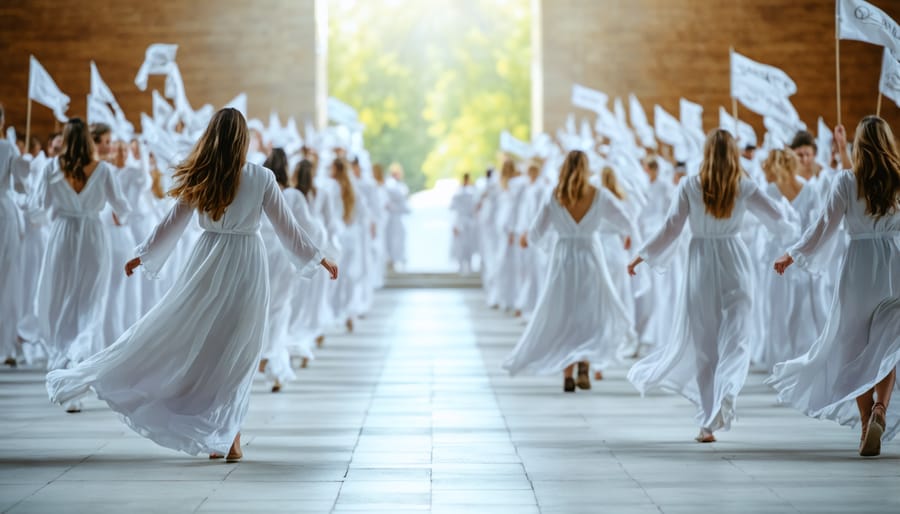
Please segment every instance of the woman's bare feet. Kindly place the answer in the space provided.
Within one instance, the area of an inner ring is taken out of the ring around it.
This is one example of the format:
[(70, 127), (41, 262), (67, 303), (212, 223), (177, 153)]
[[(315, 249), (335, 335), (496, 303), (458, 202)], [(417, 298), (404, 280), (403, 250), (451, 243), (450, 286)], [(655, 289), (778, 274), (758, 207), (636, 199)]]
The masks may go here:
[(269, 360), (265, 358), (260, 360), (258, 369), (260, 373), (264, 373), (266, 369), (268, 361)]
[(700, 443), (709, 443), (716, 442), (716, 438), (710, 430), (702, 428), (699, 434), (695, 438), (696, 441)]
[(325, 337), (324, 335), (319, 335), (315, 340), (316, 346), (321, 349), (324, 343)]
[(348, 332), (352, 333), (354, 330), (354, 323), (352, 318), (348, 318), (345, 324)]
[(231, 448), (226, 458), (226, 463), (232, 463), (240, 461), (242, 458), (242, 453), (240, 439), (240, 432), (238, 432), (235, 438)]
[(305, 357), (303, 358), (302, 358), (300, 367), (303, 369), (307, 368), (309, 363), (309, 358)]

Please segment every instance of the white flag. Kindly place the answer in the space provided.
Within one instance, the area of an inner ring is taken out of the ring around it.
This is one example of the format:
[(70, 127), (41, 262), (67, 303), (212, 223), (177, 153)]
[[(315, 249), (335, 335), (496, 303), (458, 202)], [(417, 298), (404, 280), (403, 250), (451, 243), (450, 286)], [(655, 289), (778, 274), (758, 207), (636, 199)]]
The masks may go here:
[(682, 98), (680, 100), (680, 120), (682, 125), (689, 134), (693, 137), (699, 136), (700, 139), (705, 139), (703, 124), (703, 107), (698, 104)]
[(882, 94), (892, 100), (900, 107), (900, 62), (886, 47), (883, 54), (883, 62), (879, 84), (879, 89)]
[(763, 116), (764, 125), (768, 133), (772, 135), (773, 141), (778, 144), (785, 146), (790, 144), (798, 131), (806, 129), (806, 125), (802, 122), (798, 121), (792, 122), (767, 116)]
[(97, 98), (90, 94), (87, 97), (87, 124), (104, 123), (114, 130), (117, 126), (117, 121), (113, 112), (105, 101)]
[(769, 95), (789, 97), (797, 92), (797, 87), (794, 81), (783, 71), (775, 67), (754, 61), (736, 52), (731, 52), (731, 83), (732, 97), (740, 99), (740, 95), (747, 90), (755, 91)]
[[(18, 148), (16, 144), (17, 140), (15, 128), (11, 126), (8, 126), (6, 132), (6, 140), (10, 143), (15, 155), (18, 156), (19, 154)], [(29, 149), (30, 145), (26, 141), (26, 154)]]
[(104, 82), (94, 61), (90, 61), (90, 66), (91, 72), (90, 95), (95, 101), (104, 102), (113, 105), (118, 105), (112, 92), (105, 82)]
[(647, 121), (646, 113), (637, 98), (634, 94), (629, 94), (629, 111), (631, 124), (638, 136), (643, 146), (650, 148), (656, 148), (657, 144), (653, 128)]
[(173, 99), (176, 111), (182, 118), (188, 124), (194, 112), (187, 98), (183, 82), (183, 78), (177, 65), (173, 62), (170, 67), (170, 71), (166, 78), (164, 94), (168, 99)]
[(749, 145), (753, 146), (757, 146), (758, 142), (756, 133), (752, 126), (742, 120), (737, 120), (732, 116), (721, 106), (719, 109), (719, 128), (729, 131), (738, 141), (741, 147), (745, 147)]
[(247, 93), (240, 93), (223, 107), (229, 108), (233, 108), (239, 111), (246, 119), (247, 113)]
[(147, 49), (145, 53), (145, 59), (138, 72), (135, 79), (135, 83), (141, 91), (146, 90), (148, 77), (150, 75), (169, 75), (174, 67), (176, 54), (178, 45), (172, 44), (152, 44)]
[(347, 104), (333, 97), (328, 97), (327, 106), (328, 119), (340, 125), (344, 125), (350, 127), (356, 125), (358, 120), (358, 116), (357, 111)]
[(290, 117), (284, 130), (285, 138), (286, 138), (285, 151), (290, 155), (300, 150), (303, 145), (303, 140), (300, 135), (296, 121), (294, 117)]
[(819, 117), (817, 124), (817, 160), (822, 166), (826, 167), (830, 166), (833, 135), (832, 131), (825, 123), (822, 117)]
[(603, 109), (607, 109), (608, 96), (603, 92), (582, 86), (578, 84), (573, 84), (571, 101), (573, 106), (593, 111), (598, 113)]
[(685, 137), (684, 130), (679, 120), (667, 112), (660, 105), (655, 105), (654, 110), (654, 118), (655, 132), (660, 141), (675, 147), (683, 146), (686, 142)]
[(752, 111), (764, 117), (770, 117), (793, 122), (799, 122), (799, 115), (795, 108), (787, 97), (781, 96), (776, 96), (757, 90), (744, 89), (739, 96), (734, 97)]
[(614, 108), (613, 110), (617, 121), (621, 127), (628, 127), (627, 117), (624, 105), (622, 100), (620, 97), (616, 97), (614, 101)]
[(153, 90), (152, 95), (152, 108), (153, 116), (152, 118), (158, 127), (165, 127), (168, 121), (175, 111), (172, 107), (157, 90)]
[(862, 0), (836, 0), (838, 32), (839, 39), (857, 40), (882, 46), (893, 52), (896, 57), (900, 58), (900, 25), (883, 11), (870, 3)]
[(30, 58), (29, 83), (29, 99), (39, 103), (53, 110), (56, 117), (60, 122), (66, 122), (69, 118), (65, 115), (71, 99), (59, 89), (49, 74), (32, 54)]
[(530, 144), (516, 138), (509, 132), (504, 130), (501, 134), (500, 139), (500, 149), (505, 152), (516, 155), (522, 158), (530, 158), (533, 154)]

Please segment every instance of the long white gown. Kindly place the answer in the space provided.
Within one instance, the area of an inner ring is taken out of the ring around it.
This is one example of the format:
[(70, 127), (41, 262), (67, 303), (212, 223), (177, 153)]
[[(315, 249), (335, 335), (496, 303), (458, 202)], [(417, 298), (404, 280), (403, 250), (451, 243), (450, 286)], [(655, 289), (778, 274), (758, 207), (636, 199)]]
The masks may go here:
[[(259, 230), (263, 210), (274, 226), (279, 238), (288, 250), (295, 265), (304, 274), (315, 272), (322, 257), (293, 219), (271, 172), (263, 167), (247, 163), (235, 198), (218, 222), (199, 214), (203, 231), (173, 288), (113, 345), (72, 369), (48, 373), (47, 388), (51, 401), (62, 403), (93, 390), (135, 431), (162, 446), (192, 454), (227, 453), (247, 411), (252, 380), (259, 360), (267, 321), (269, 286), (266, 253)], [(149, 275), (158, 273), (196, 211), (179, 201), (137, 251)]]
[(106, 204), (110, 204), (122, 223), (126, 223), (131, 209), (113, 176), (113, 167), (104, 161), (98, 164), (79, 194), (66, 181), (57, 159), (53, 159), (45, 168), (30, 201), (39, 209), (49, 210), (52, 221), (38, 285), (37, 311), (40, 339), (46, 347), (49, 369), (60, 369), (87, 358), (104, 345), (103, 323), (106, 311), (112, 262), (109, 237), (99, 215)]
[(461, 186), (452, 198), (450, 208), (453, 219), (452, 224), (453, 232), (451, 236), (450, 254), (451, 259), (459, 263), (460, 272), (467, 273), (471, 272), (474, 255), (478, 252), (478, 225), (476, 217), (477, 195), (474, 186)]
[(410, 211), (408, 204), (409, 189), (406, 184), (391, 177), (386, 181), (385, 188), (387, 195), (386, 251), (387, 259), (394, 264), (405, 263), (407, 258), (406, 251), (406, 229), (404, 223), (404, 218)]
[[(858, 198), (856, 178), (851, 172), (843, 172), (835, 180), (825, 207), (815, 222), (808, 227), (799, 241), (788, 250), (797, 265), (813, 270), (830, 267), (828, 246), (843, 221), (850, 240), (827, 317), (825, 328), (808, 353), (789, 361), (776, 365), (768, 383), (777, 390), (779, 400), (800, 410), (808, 416), (835, 421), (843, 425), (856, 426), (860, 420), (855, 398), (873, 387), (900, 364), (900, 212), (876, 219), (866, 214), (865, 200)], [(885, 440), (891, 440), (900, 428), (900, 411), (893, 403), (887, 410)], [(900, 385), (895, 385), (894, 399)], [(785, 275), (796, 271), (790, 268)]]
[[(669, 274), (647, 273), (645, 277), (636, 277), (635, 297), (635, 321), (641, 344), (654, 346), (660, 343), (669, 331), (673, 323), (673, 318), (669, 308), (678, 292), (675, 286), (676, 278)], [(656, 180), (650, 183), (646, 192), (647, 201), (641, 213), (639, 220), (642, 239), (645, 240), (652, 236), (665, 220), (667, 206), (671, 204), (675, 189), (670, 179), (659, 176)]]
[(0, 292), (0, 359), (17, 356), (16, 346), (18, 331), (17, 325), (22, 310), (20, 309), (22, 282), (22, 275), (20, 271), (21, 234), (18, 210), (11, 196), (13, 189), (20, 192), (25, 192), (25, 181), (28, 171), (28, 164), (18, 156), (16, 148), (5, 139), (0, 141)]
[(795, 228), (783, 218), (780, 209), (748, 178), (742, 179), (731, 217), (718, 220), (705, 212), (699, 175), (681, 181), (664, 224), (638, 253), (653, 268), (663, 268), (688, 221), (692, 232), (681, 291), (674, 310), (675, 320), (668, 339), (660, 342), (648, 356), (634, 364), (627, 377), (641, 394), (659, 388), (680, 394), (697, 406), (696, 419), (700, 427), (710, 431), (729, 428), (734, 417), (736, 400), (748, 373), (750, 361), (748, 328), (751, 311), (750, 277), (752, 263), (740, 233), (745, 213), (750, 210), (774, 234), (790, 233)]
[[(27, 344), (22, 345), (27, 361), (33, 365), (46, 358), (44, 347), (40, 343), (40, 339), (36, 300), (41, 267), (49, 235), (49, 216), (47, 211), (34, 205), (28, 201), (28, 195), (22, 195), (20, 205), (22, 211), (24, 232), (21, 253), (21, 271), (23, 282), (21, 301), (21, 314), (18, 324), (18, 334)], [(26, 187), (27, 191), (33, 191), (41, 179), (49, 159), (42, 152), (30, 162)]]
[[(772, 272), (772, 263), (784, 253), (784, 248), (790, 245), (777, 238), (768, 238), (761, 256), (766, 271), (758, 298), (762, 301), (758, 310), (763, 321), (762, 348), (757, 364), (767, 371), (771, 371), (775, 364), (801, 356), (807, 352), (824, 327), (826, 319), (829, 299), (821, 276), (802, 269), (793, 270), (785, 277)], [(820, 202), (816, 197), (818, 190), (807, 185), (803, 187), (798, 195), (789, 203), (798, 216), (799, 225), (804, 228), (815, 222)], [(764, 189), (774, 201), (788, 202), (775, 184), (768, 184)]]
[(528, 233), (528, 243), (552, 247), (543, 292), (525, 331), (503, 365), (510, 375), (558, 373), (573, 363), (586, 360), (601, 368), (617, 362), (617, 342), (626, 339), (634, 339), (636, 335), (627, 318), (624, 305), (614, 289), (606, 262), (595, 236), (603, 226), (620, 227), (623, 234), (631, 230), (632, 222), (607, 191), (597, 190), (592, 204), (580, 222), (576, 223), (567, 210), (554, 198), (549, 199), (541, 208)]
[[(547, 256), (541, 248), (533, 246), (526, 248), (520, 248), (520, 259), (519, 288), (516, 300), (515, 308), (528, 318), (534, 310), (543, 288), (547, 264)], [(532, 220), (533, 213), (537, 212), (547, 202), (552, 191), (552, 187), (543, 176), (539, 176), (534, 182), (530, 182), (525, 185), (521, 194), (517, 212), (515, 234), (521, 234), (527, 231)], [(515, 245), (519, 244), (517, 235)]]
[(496, 253), (494, 261), (495, 277), (499, 306), (503, 309), (510, 310), (515, 308), (521, 282), (521, 268), (522, 250), (518, 241), (519, 237), (516, 233), (518, 225), (518, 209), (528, 179), (520, 175), (509, 180), (506, 190), (501, 188), (497, 200), (496, 218), (494, 222), (500, 238), (496, 244)]
[(366, 203), (361, 198), (356, 186), (351, 182), (355, 198), (355, 207), (349, 222), (344, 222), (343, 218), (344, 206), (337, 183), (332, 180), (334, 193), (333, 198), (335, 211), (340, 219), (342, 226), (340, 230), (340, 245), (342, 250), (340, 264), (344, 279), (338, 282), (332, 292), (332, 307), (338, 320), (345, 320), (363, 315), (366, 311), (365, 298), (365, 289), (370, 287), (365, 275), (368, 256), (365, 243), (370, 236), (368, 222), (369, 216)]

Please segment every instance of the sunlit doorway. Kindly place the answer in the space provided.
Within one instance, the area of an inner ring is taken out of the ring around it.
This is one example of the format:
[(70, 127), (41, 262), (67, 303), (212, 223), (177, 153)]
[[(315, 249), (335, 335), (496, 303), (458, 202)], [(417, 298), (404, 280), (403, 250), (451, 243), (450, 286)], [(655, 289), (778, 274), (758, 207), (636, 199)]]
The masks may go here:
[(476, 179), (484, 176), (485, 170), (498, 164), (497, 145), (501, 131), (508, 130), (524, 141), (530, 139), (532, 119), (533, 16), (535, 0), (327, 0), (327, 94), (355, 108), (364, 127), (365, 145), (374, 163), (402, 165), (410, 194), (410, 214), (406, 219), (408, 260), (398, 271), (414, 273), (455, 273), (459, 266), (450, 259), (452, 221), (449, 205), (462, 174), (468, 172)]

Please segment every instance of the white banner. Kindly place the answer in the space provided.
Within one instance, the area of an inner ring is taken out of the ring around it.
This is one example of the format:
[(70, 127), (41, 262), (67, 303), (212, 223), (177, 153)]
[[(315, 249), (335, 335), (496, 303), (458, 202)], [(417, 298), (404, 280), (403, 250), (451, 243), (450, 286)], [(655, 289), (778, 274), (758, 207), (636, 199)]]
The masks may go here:
[(174, 112), (173, 108), (163, 97), (157, 90), (152, 90), (152, 105), (153, 121), (160, 127), (165, 127)]
[(571, 101), (573, 106), (589, 110), (598, 113), (602, 110), (607, 108), (608, 99), (608, 95), (600, 91), (577, 84), (573, 84)]
[(49, 74), (43, 67), (37, 59), (32, 55), (30, 59), (29, 82), (29, 99), (39, 103), (53, 110), (56, 117), (60, 122), (67, 122), (69, 118), (65, 115), (71, 99), (59, 89)]
[(783, 71), (776, 67), (754, 61), (736, 52), (731, 52), (731, 83), (732, 97), (739, 98), (742, 93), (747, 90), (760, 92), (769, 95), (785, 97), (791, 96), (797, 92), (797, 87), (794, 81)]
[(106, 102), (89, 94), (87, 97), (87, 124), (101, 123), (105, 124), (115, 131), (117, 125), (117, 121), (112, 111)]
[(833, 137), (833, 133), (825, 123), (822, 117), (819, 117), (817, 123), (817, 160), (822, 166), (826, 167), (830, 166)]
[(653, 128), (649, 123), (647, 119), (646, 114), (638, 99), (634, 94), (629, 94), (629, 111), (631, 124), (644, 147), (652, 148), (656, 148), (657, 144), (655, 134)]
[(149, 75), (169, 75), (174, 67), (176, 54), (178, 45), (172, 44), (151, 44), (147, 49), (145, 53), (145, 59), (140, 68), (136, 76), (135, 81), (136, 86), (142, 91), (146, 90)]
[(721, 106), (719, 109), (719, 128), (729, 131), (738, 141), (742, 148), (748, 145), (758, 146), (758, 140), (755, 131), (751, 125), (741, 120), (737, 120), (732, 116)]
[(107, 103), (111, 105), (117, 105), (116, 99), (107, 84), (104, 82), (93, 59), (90, 63), (91, 76), (90, 89), (90, 96), (94, 98), (94, 100)]
[(660, 105), (655, 105), (654, 110), (654, 119), (655, 133), (659, 140), (674, 147), (684, 147), (686, 140), (684, 130), (679, 120), (667, 112)]
[(333, 97), (328, 97), (327, 106), (328, 119), (340, 125), (351, 127), (358, 124), (358, 115), (357, 111), (347, 104)]
[(522, 158), (530, 158), (534, 154), (530, 144), (516, 138), (510, 133), (504, 130), (500, 136), (500, 149), (504, 152), (516, 155)]
[(900, 107), (900, 61), (885, 47), (883, 54), (883, 61), (879, 86), (880, 92), (886, 97), (892, 100)]
[(862, 41), (885, 47), (894, 53), (895, 57), (900, 58), (900, 25), (883, 11), (870, 3), (862, 0), (836, 0), (838, 31), (838, 38), (843, 39)]

